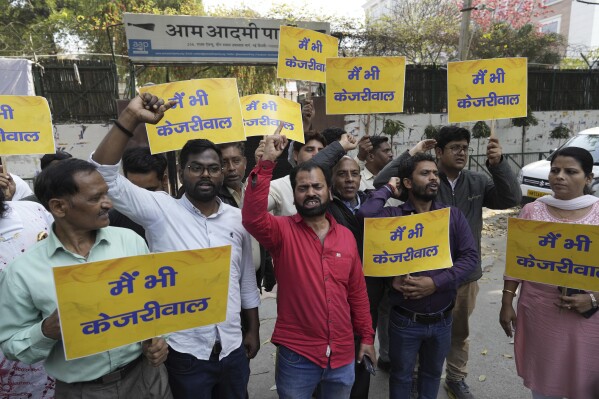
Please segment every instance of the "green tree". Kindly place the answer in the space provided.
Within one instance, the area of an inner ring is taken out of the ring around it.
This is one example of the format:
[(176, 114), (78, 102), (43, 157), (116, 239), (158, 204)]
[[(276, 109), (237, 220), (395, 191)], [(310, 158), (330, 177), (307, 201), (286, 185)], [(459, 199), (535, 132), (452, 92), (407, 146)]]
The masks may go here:
[(528, 57), (528, 63), (551, 64), (559, 64), (565, 43), (563, 36), (553, 33), (541, 33), (531, 24), (527, 24), (517, 29), (512, 28), (509, 24), (503, 22), (493, 23), (488, 31), (477, 30), (473, 33), (472, 40), (470, 47), (470, 54), (473, 59), (501, 58), (506, 57)]
[(538, 126), (538, 120), (534, 114), (533, 114), (532, 110), (529, 105), (527, 108), (527, 117), (512, 118), (512, 125), (518, 127), (522, 127), (521, 144), (521, 159), (522, 167), (524, 164), (524, 155), (526, 147), (525, 145), (526, 139), (526, 131), (529, 126)]
[(480, 139), (482, 138), (486, 138), (490, 137), (491, 131), (490, 127), (488, 125), (485, 121), (480, 121), (476, 122), (472, 129), (472, 138), (478, 139), (477, 140), (477, 154), (480, 154)]
[(383, 126), (382, 133), (389, 136), (391, 148), (394, 148), (393, 144), (395, 136), (404, 131), (406, 127), (404, 123), (398, 120), (386, 119)]
[(406, 56), (408, 63), (419, 64), (441, 64), (456, 56), (459, 36), (460, 14), (453, 3), (447, 0), (405, 0), (393, 2), (388, 14), (377, 20), (368, 21), (360, 40), (362, 55), (391, 56)]

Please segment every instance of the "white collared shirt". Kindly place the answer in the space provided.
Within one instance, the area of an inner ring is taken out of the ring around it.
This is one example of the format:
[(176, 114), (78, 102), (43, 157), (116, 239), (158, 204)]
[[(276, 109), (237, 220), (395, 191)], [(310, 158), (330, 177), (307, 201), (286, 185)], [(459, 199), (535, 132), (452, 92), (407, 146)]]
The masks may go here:
[(252, 262), (250, 234), (242, 227), (240, 210), (221, 202), (216, 213), (207, 217), (191, 204), (185, 195), (180, 199), (173, 198), (164, 192), (152, 192), (136, 186), (118, 173), (120, 165), (101, 165), (90, 158), (90, 162), (98, 167), (109, 188), (109, 195), (116, 209), (144, 228), (149, 247), (152, 252), (178, 251), (232, 245), (231, 262), (226, 320), (221, 323), (182, 331), (168, 335), (168, 343), (176, 351), (190, 354), (201, 360), (208, 360), (215, 342), (220, 339), (222, 347), (220, 360), (241, 346), (242, 340), (240, 313), (241, 309), (250, 309), (259, 307), (260, 300), (256, 282), (255, 270)]

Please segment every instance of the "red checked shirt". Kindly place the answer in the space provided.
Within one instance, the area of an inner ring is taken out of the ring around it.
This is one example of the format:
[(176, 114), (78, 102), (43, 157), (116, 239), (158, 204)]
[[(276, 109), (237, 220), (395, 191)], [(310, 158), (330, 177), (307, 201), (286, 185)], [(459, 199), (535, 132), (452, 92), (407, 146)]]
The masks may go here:
[(327, 214), (330, 228), (322, 244), (315, 232), (304, 222), (301, 216), (273, 216), (267, 212), (269, 187), (275, 163), (261, 160), (249, 175), (242, 213), (243, 225), (272, 255), (278, 287), (278, 314), (274, 332), (271, 341), (278, 345), (282, 345), (303, 356), (323, 368), (329, 366), (336, 368), (347, 365), (354, 361), (354, 332), (361, 337), (361, 343), (373, 344), (374, 335), (369, 308), (369, 304), (362, 267), (355, 240), (350, 231)]

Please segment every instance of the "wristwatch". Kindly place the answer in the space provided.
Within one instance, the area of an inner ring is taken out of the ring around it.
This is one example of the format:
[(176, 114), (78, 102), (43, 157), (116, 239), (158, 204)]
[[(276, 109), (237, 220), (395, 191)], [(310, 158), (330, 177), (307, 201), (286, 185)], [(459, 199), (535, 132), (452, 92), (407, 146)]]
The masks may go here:
[(593, 293), (589, 293), (591, 300), (593, 310), (594, 308), (595, 310), (598, 306), (598, 303), (596, 298), (594, 294)]

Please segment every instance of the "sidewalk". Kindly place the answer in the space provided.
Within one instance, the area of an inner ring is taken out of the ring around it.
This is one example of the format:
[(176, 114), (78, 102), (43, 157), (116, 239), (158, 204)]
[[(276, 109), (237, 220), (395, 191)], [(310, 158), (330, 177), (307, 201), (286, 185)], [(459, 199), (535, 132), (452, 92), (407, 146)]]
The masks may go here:
[[(502, 293), (506, 238), (505, 233), (506, 211), (486, 211), (485, 228), (483, 232), (483, 276), (479, 281), (480, 290), (477, 300), (477, 306), (471, 318), (470, 357), (469, 366), (470, 374), (467, 380), (475, 399), (527, 399), (531, 397), (530, 391), (523, 386), (521, 378), (517, 376), (513, 356), (513, 346), (510, 339), (506, 337), (498, 322)], [(261, 348), (256, 358), (250, 364), (251, 372), (248, 390), (251, 399), (274, 399), (278, 398), (274, 385), (274, 356), (276, 348), (270, 341), (276, 318), (276, 286), (272, 293), (263, 292), (260, 310), (260, 326)], [(388, 374), (378, 371), (376, 377), (371, 377), (370, 399), (388, 399)], [(442, 383), (439, 392), (438, 399), (448, 399)]]

